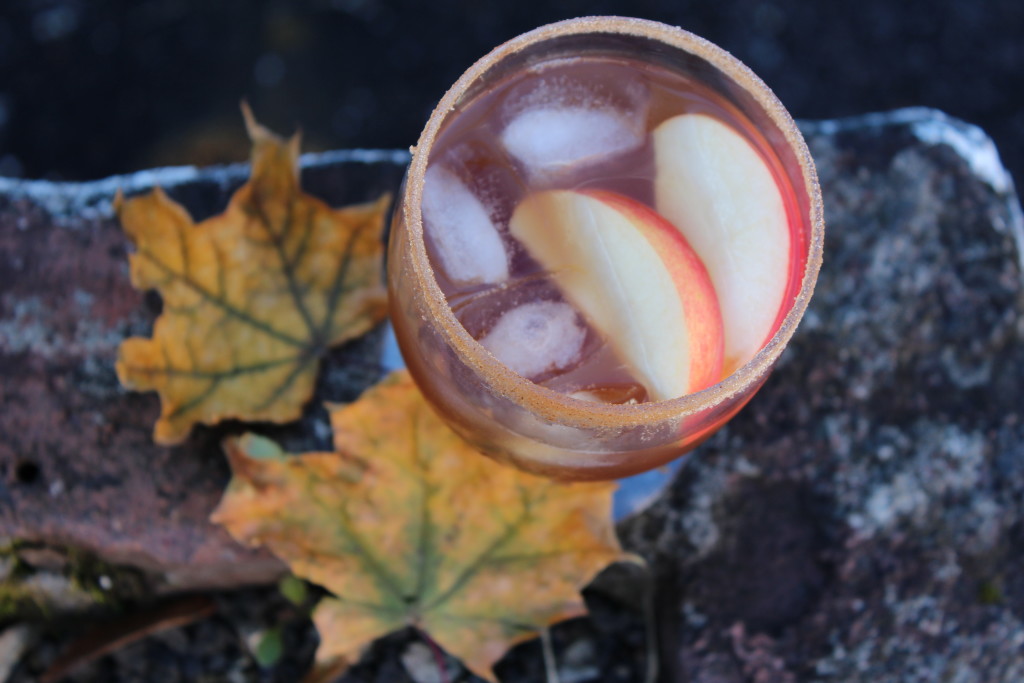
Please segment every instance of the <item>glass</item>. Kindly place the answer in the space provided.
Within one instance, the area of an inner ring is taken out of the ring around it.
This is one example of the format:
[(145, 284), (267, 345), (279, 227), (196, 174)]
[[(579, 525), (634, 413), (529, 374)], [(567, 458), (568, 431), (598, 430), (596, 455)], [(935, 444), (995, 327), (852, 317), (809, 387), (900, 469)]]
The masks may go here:
[[(563, 479), (590, 480), (620, 478), (658, 467), (696, 447), (735, 415), (758, 390), (789, 341), (809, 302), (820, 266), (824, 230), (820, 190), (808, 149), (794, 122), (767, 86), (749, 69), (725, 51), (688, 32), (651, 21), (613, 17), (589, 17), (544, 26), (501, 45), (471, 67), (443, 97), (427, 123), (414, 150), (393, 221), (388, 254), (388, 280), (392, 321), (405, 363), (429, 401), (463, 438), (491, 457), (532, 472)], [(559, 393), (520, 376), (501, 363), (467, 332), (450, 308), (428, 254), (421, 208), (425, 175), (437, 140), (475, 101), (517, 74), (579, 58), (627, 59), (672, 70), (712, 93), (731, 111), (751, 125), (758, 142), (773, 158), (775, 178), (784, 194), (793, 243), (787, 298), (792, 302), (778, 313), (777, 330), (754, 356), (712, 387), (676, 398), (629, 404), (595, 403)]]

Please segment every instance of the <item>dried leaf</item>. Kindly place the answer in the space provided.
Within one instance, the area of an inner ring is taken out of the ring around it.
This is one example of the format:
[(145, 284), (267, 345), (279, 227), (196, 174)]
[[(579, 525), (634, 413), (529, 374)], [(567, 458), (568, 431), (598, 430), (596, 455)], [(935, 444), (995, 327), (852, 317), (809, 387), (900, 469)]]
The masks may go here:
[(117, 366), (118, 377), (127, 389), (159, 391), (163, 410), (153, 432), (156, 442), (170, 444), (182, 441), (196, 422), (213, 423), (228, 418), (282, 422), (297, 419), (313, 391), (320, 356), (330, 347), (364, 333), (386, 316), (386, 295), (381, 278), (383, 216), (390, 198), (336, 210), (300, 190), (298, 175), (298, 135), (286, 142), (255, 122), (247, 107), (243, 109), (253, 146), (251, 179), (234, 194), (225, 212), (195, 225), (185, 209), (158, 189), (146, 196), (117, 201), (118, 216), (138, 250), (130, 256), (132, 284), (139, 289), (158, 289), (163, 299), (163, 312), (155, 323), (152, 339), (130, 338), (121, 345)]
[(323, 665), (339, 657), (353, 662), (363, 647), (380, 636), (409, 625), (420, 628), (480, 675), (491, 676), (491, 666), (516, 642), (561, 619), (584, 612), (579, 590), (596, 572), (622, 556), (611, 524), (612, 483), (564, 484), (520, 472), (484, 458), (453, 433), (430, 409), (404, 370), (367, 392), (358, 402), (331, 411), (337, 453), (313, 453), (288, 457), (264, 438), (250, 435), (225, 443), (235, 476), (213, 517), (243, 543), (266, 545), (299, 575), (330, 590), (335, 597), (322, 600), (313, 616), (322, 638), (317, 658)]

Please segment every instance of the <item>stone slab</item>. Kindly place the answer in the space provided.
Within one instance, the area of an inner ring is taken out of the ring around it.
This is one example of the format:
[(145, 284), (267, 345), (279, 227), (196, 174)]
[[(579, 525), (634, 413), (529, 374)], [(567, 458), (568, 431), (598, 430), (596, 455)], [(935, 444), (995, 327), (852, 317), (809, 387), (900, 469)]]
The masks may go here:
[[(653, 506), (619, 525), (624, 545), (647, 558), (654, 581), (657, 644), (665, 680), (728, 683), (744, 681), (1024, 681), (1024, 308), (1021, 259), (1024, 227), (1019, 201), (990, 141), (977, 129), (932, 110), (905, 110), (844, 120), (803, 123), (825, 191), (827, 230), (825, 265), (808, 315), (768, 383), (744, 411), (682, 464), (679, 475)], [(0, 185), (0, 435), (0, 534), (48, 548), (73, 545), (141, 570), (165, 588), (212, 586), (269, 576), (280, 568), (237, 548), (205, 521), (228, 475), (209, 429), (170, 452), (148, 444), (156, 398), (123, 393), (112, 376), (112, 352), (122, 337), (149, 329), (154, 303), (127, 287), (124, 241), (110, 219), (108, 180), (90, 189)], [(648, 632), (638, 606), (646, 584), (633, 571), (604, 575), (587, 592), (593, 615), (553, 630), (563, 681), (641, 681)], [(364, 163), (342, 154), (306, 160), (307, 185), (334, 203), (348, 198), (346, 182), (318, 184), (320, 176), (348, 179), (348, 164), (360, 164), (361, 192), (398, 186), (402, 153)], [(331, 359), (317, 392), (347, 400), (380, 375), (378, 337), (371, 337)], [(245, 169), (152, 172), (197, 213), (215, 211)], [(395, 681), (417, 637), (407, 632), (381, 640), (344, 681)], [(541, 681), (544, 667), (535, 641), (515, 649), (497, 669), (505, 681)], [(313, 410), (298, 427), (274, 434), (297, 445), (323, 443), (323, 418)], [(53, 562), (52, 553), (35, 552), (35, 562)], [(161, 173), (187, 175), (169, 184)]]

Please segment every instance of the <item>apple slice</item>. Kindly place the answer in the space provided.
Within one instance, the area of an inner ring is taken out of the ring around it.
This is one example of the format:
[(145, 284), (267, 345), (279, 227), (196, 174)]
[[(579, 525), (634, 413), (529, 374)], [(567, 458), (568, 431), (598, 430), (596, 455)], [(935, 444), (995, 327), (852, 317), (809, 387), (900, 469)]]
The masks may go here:
[(652, 132), (656, 167), (655, 194), (657, 211), (680, 230), (705, 264), (718, 296), (725, 333), (725, 370), (727, 375), (751, 359), (774, 333), (789, 282), (791, 267), (791, 238), (783, 197), (768, 165), (746, 138), (719, 120), (703, 114), (683, 114), (664, 121)]
[(530, 195), (519, 204), (510, 220), (510, 232), (552, 276), (567, 299), (581, 312), (591, 325), (605, 337), (655, 401), (669, 399), (706, 388), (720, 379), (723, 354), (722, 324), (717, 298), (707, 271), (684, 237), (667, 221), (651, 209), (631, 199), (611, 192), (553, 190)]

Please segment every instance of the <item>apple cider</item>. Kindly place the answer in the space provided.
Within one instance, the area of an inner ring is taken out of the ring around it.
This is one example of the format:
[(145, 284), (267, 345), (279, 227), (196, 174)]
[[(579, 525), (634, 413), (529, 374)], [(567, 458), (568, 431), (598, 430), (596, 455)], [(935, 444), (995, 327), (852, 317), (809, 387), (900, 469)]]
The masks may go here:
[[(690, 76), (668, 68), (623, 57), (596, 56), (555, 59), (510, 74), (456, 112), (434, 143), (426, 173), (422, 205), (427, 251), (437, 282), (453, 312), (468, 333), (509, 368), (535, 383), (578, 399), (622, 404), (674, 398), (710, 387), (751, 359), (777, 329), (799, 288), (803, 268), (800, 225), (794, 192), (778, 158), (751, 122), (724, 98)], [(750, 205), (746, 215), (717, 216), (741, 201)], [(716, 174), (748, 173), (752, 165), (759, 178), (717, 179)], [(755, 225), (722, 225), (731, 219)]]
[(486, 455), (533, 472), (566, 480), (616, 479), (656, 467), (690, 450), (731, 419), (758, 390), (792, 336), (810, 298), (820, 265), (824, 229), (820, 191), (807, 146), (790, 116), (767, 87), (731, 55), (687, 31), (654, 22), (617, 17), (585, 17), (541, 27), (495, 48), (466, 71), (437, 104), (415, 147), (392, 223), (387, 266), (391, 318), (405, 363), (429, 402), (456, 432)]

